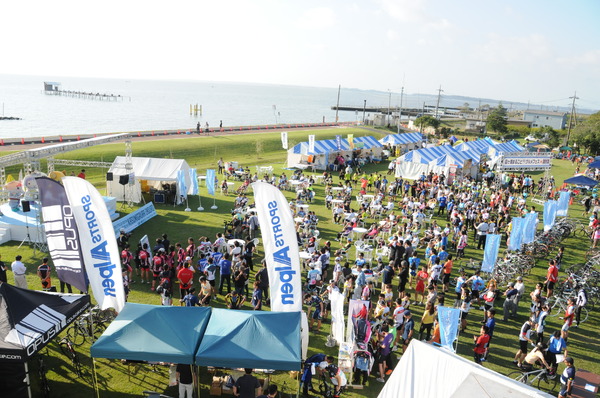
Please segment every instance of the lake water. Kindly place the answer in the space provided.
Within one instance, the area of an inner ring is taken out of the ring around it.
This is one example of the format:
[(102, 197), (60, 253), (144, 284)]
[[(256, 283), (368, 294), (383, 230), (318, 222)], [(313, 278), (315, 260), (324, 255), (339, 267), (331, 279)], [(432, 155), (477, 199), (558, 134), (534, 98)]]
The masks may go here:
[[(330, 108), (337, 103), (338, 89), (276, 85), (188, 81), (159, 81), (59, 77), (49, 77), (0, 75), (0, 103), (3, 107), (4, 116), (20, 117), (22, 121), (0, 120), (0, 138), (47, 137), (51, 136), (178, 129), (185, 130), (194, 129), (197, 122), (215, 127), (222, 121), (224, 126), (259, 125), (281, 123), (308, 123), (331, 122), (335, 121), (335, 111)], [(368, 106), (387, 107), (390, 97), (388, 92), (341, 88), (340, 105), (362, 107), (366, 98)], [(121, 95), (124, 101), (104, 101), (43, 94), (43, 81), (60, 82), (63, 90)], [(436, 97), (431, 95), (405, 95), (403, 101), (404, 107), (421, 107), (424, 101), (434, 106)], [(362, 112), (339, 112), (339, 121), (351, 121), (362, 120)], [(203, 116), (190, 116), (190, 104), (202, 104)], [(398, 106), (401, 96), (394, 92), (391, 96), (391, 106)], [(448, 99), (441, 102), (446, 106), (458, 106), (463, 104)]]

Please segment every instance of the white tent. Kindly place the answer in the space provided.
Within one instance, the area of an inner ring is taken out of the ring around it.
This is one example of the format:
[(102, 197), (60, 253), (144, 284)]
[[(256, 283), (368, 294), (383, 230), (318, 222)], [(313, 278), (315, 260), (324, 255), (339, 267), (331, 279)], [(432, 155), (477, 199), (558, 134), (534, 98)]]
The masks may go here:
[(534, 388), (518, 382), (457, 355), (445, 349), (416, 340), (412, 341), (377, 398), (418, 397), (456, 398), (462, 397), (516, 398), (521, 397), (550, 397), (552, 396)]
[[(154, 189), (158, 191), (167, 191), (167, 198), (170, 194), (177, 204), (182, 203), (187, 196), (187, 192), (180, 192), (180, 188), (177, 182), (178, 171), (182, 170), (184, 174), (185, 186), (189, 189), (191, 185), (189, 170), (190, 168), (186, 161), (182, 159), (169, 159), (153, 158), (131, 157), (132, 168), (129, 172), (126, 168), (126, 157), (122, 156), (117, 156), (108, 172), (113, 174), (113, 181), (107, 181), (107, 190), (108, 196), (112, 196), (116, 198), (120, 201), (131, 201), (138, 204), (142, 199), (142, 187), (149, 190)], [(130, 175), (128, 184), (124, 185), (120, 185), (120, 176)]]

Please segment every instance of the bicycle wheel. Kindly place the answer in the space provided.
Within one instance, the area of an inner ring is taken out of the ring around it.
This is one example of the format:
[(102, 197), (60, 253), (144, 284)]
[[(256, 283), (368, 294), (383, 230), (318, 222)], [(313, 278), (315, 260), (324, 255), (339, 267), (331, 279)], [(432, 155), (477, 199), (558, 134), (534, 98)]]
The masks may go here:
[(524, 373), (520, 371), (516, 371), (509, 374), (508, 377), (515, 380), (516, 381), (524, 384), (528, 384), (528, 377), (527, 373)]
[(581, 323), (585, 322), (588, 318), (588, 310), (586, 307), (582, 307), (581, 310), (580, 319), (580, 323)]
[(83, 332), (78, 324), (73, 324), (67, 331), (67, 335), (69, 339), (74, 345), (79, 346), (84, 343), (85, 339), (86, 341), (84, 330)]
[(552, 378), (546, 374), (541, 376), (537, 379), (537, 388), (544, 391), (552, 391), (556, 388), (558, 375), (554, 375)]

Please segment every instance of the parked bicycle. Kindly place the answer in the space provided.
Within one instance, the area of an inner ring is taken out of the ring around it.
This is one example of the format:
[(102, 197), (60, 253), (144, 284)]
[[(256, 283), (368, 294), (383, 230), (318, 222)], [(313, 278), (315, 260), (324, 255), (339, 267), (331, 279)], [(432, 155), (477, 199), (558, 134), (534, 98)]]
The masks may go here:
[(73, 343), (68, 337), (64, 337), (59, 343), (60, 348), (63, 354), (70, 359), (76, 374), (79, 378), (83, 376), (82, 366), (77, 353)]
[(94, 316), (93, 314), (87, 313), (78, 318), (67, 331), (68, 338), (78, 347), (86, 341), (92, 343), (99, 338), (107, 326), (105, 322), (101, 320), (98, 316)]
[(50, 388), (48, 380), (46, 376), (47, 371), (43, 356), (40, 351), (36, 356), (38, 364), (38, 370), (40, 385), (40, 391), (42, 398), (46, 398), (50, 397)]

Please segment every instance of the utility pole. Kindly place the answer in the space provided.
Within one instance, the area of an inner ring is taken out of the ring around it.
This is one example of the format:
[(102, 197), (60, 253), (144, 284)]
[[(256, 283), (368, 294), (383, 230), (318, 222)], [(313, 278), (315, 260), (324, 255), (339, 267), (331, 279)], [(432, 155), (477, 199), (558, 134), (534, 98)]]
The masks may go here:
[(335, 121), (337, 124), (338, 120), (339, 102), (340, 98), (341, 85), (341, 83), (338, 88), (337, 102), (336, 111)]
[(363, 111), (363, 125), (365, 124), (366, 118), (365, 120), (366, 108), (366, 104), (367, 100), (365, 98), (364, 102)]
[(423, 102), (422, 113), (421, 113), (420, 130), (421, 135), (423, 132), (423, 117), (425, 113), (425, 102)]
[(397, 132), (399, 135), (400, 131), (400, 128), (402, 112), (403, 100), (403, 95), (404, 87), (402, 87), (401, 90), (400, 104), (399, 111), (397, 128)]
[(441, 92), (445, 91), (441, 89), (441, 84), (438, 90), (438, 96), (435, 111), (435, 117), (437, 120), (438, 116), (438, 110), (441, 96)]
[(575, 117), (575, 101), (580, 98), (576, 96), (576, 90), (573, 97), (568, 97), (573, 100), (572, 102), (572, 106), (570, 114), (568, 128), (567, 139), (566, 143), (568, 146), (570, 138), (571, 130)]
[(391, 107), (391, 91), (392, 90), (388, 89), (389, 94), (388, 107), (387, 119), (387, 123), (388, 127), (390, 125)]

